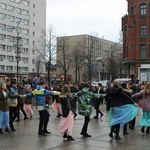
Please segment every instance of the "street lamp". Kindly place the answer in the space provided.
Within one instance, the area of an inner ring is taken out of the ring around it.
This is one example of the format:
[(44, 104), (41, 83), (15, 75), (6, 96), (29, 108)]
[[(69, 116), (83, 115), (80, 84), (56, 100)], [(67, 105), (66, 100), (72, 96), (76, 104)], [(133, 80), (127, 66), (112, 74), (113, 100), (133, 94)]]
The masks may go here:
[(18, 25), (13, 29), (16, 29), (17, 33), (17, 35), (14, 42), (15, 51), (16, 55), (17, 69), (17, 86), (18, 84), (18, 80), (19, 66), (19, 62), (21, 59), (21, 51), (22, 41), (22, 37), (19, 37), (19, 22)]

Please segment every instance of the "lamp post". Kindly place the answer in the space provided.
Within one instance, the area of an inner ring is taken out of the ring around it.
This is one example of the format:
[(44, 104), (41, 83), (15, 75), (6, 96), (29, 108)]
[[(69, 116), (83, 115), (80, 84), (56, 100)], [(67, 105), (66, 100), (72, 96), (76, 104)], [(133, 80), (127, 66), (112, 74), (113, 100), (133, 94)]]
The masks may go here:
[(16, 32), (17, 30), (17, 35), (15, 40), (14, 43), (16, 56), (17, 68), (16, 67), (17, 71), (17, 84), (18, 86), (18, 82), (19, 68), (19, 62), (21, 59), (21, 51), (22, 41), (22, 37), (19, 37), (19, 22), (16, 28), (15, 26)]

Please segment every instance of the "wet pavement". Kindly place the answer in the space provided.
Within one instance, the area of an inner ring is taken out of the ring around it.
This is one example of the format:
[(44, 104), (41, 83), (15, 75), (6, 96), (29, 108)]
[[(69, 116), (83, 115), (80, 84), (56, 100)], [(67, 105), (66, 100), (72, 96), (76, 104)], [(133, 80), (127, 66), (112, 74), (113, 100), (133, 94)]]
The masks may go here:
[(39, 121), (38, 117), (38, 112), (34, 106), (34, 115), (32, 119), (23, 120), (23, 117), (21, 113), (21, 120), (20, 122), (16, 122), (14, 123), (16, 130), (16, 132), (8, 133), (4, 132), (4, 134), (0, 135), (0, 150), (80, 150), (116, 150), (150, 150), (150, 135), (142, 134), (138, 125), (139, 115), (137, 118), (136, 126), (134, 130), (128, 129), (129, 135), (123, 135), (122, 129), (121, 128), (120, 135), (123, 139), (118, 141), (114, 140), (111, 140), (108, 135), (110, 130), (109, 131), (108, 122), (108, 114), (105, 110), (105, 104), (101, 105), (101, 109), (104, 113), (104, 117), (103, 115), (102, 119), (94, 120), (93, 118), (95, 111), (93, 107), (93, 112), (91, 116), (91, 120), (89, 124), (88, 131), (88, 133), (92, 135), (92, 137), (90, 138), (83, 138), (80, 134), (84, 119), (83, 116), (79, 115), (75, 118), (74, 130), (73, 131), (73, 136), (76, 140), (71, 142), (72, 141), (63, 140), (62, 136), (59, 132), (58, 125), (61, 119), (56, 117), (57, 113), (54, 113), (52, 109), (48, 109), (51, 115), (48, 127), (48, 130), (52, 132), (51, 135), (43, 136), (39, 136), (37, 132), (38, 132), (38, 127)]

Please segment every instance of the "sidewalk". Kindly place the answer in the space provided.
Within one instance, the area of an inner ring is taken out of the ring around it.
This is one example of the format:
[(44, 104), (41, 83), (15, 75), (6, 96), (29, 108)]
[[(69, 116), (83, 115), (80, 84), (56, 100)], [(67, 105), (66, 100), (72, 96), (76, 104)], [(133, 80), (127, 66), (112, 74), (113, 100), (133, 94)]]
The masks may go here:
[[(106, 111), (105, 110), (105, 105), (103, 104), (100, 109), (104, 112), (104, 116), (100, 119), (96, 120), (92, 118), (95, 114), (95, 112), (94, 108), (93, 107), (93, 112), (91, 116), (91, 120), (89, 124), (88, 133), (92, 135), (92, 137), (90, 138), (83, 138), (80, 134), (84, 119), (83, 116), (77, 115), (75, 122), (73, 134), (73, 136), (76, 140), (72, 142), (70, 141), (64, 141), (62, 135), (61, 136), (58, 129), (58, 125), (60, 121), (60, 118), (57, 118), (55, 113), (54, 113), (52, 109), (48, 109), (51, 115), (48, 127), (48, 130), (52, 132), (52, 134), (51, 135), (43, 136), (39, 136), (38, 133), (38, 123), (39, 125), (38, 113), (35, 107), (34, 108), (34, 115), (32, 119), (25, 120), (24, 122), (22, 114), (21, 117), (22, 118), (20, 122), (15, 122), (14, 124), (17, 132), (7, 133), (6, 132), (2, 135), (0, 135), (0, 150), (93, 150), (91, 149), (98, 150), (117, 150), (115, 149), (122, 150), (149, 150), (150, 148), (150, 136), (141, 133), (140, 129), (136, 124), (136, 128), (133, 130), (129, 130), (129, 135), (123, 135), (121, 129), (120, 135), (123, 139), (119, 141), (114, 140), (110, 140), (109, 136), (108, 136), (110, 129), (109, 131), (108, 122), (108, 115)], [(137, 122), (138, 124), (139, 117), (137, 117)]]

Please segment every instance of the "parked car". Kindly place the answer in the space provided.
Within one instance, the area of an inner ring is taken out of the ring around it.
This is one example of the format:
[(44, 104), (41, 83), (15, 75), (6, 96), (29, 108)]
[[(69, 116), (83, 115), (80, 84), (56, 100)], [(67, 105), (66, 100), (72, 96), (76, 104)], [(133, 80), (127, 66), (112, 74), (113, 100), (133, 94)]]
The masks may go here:
[(120, 85), (121, 84), (125, 82), (127, 83), (131, 81), (131, 78), (118, 78), (113, 81), (117, 81)]
[(98, 82), (101, 83), (104, 89), (106, 88), (108, 84), (111, 84), (109, 80), (102, 80)]

